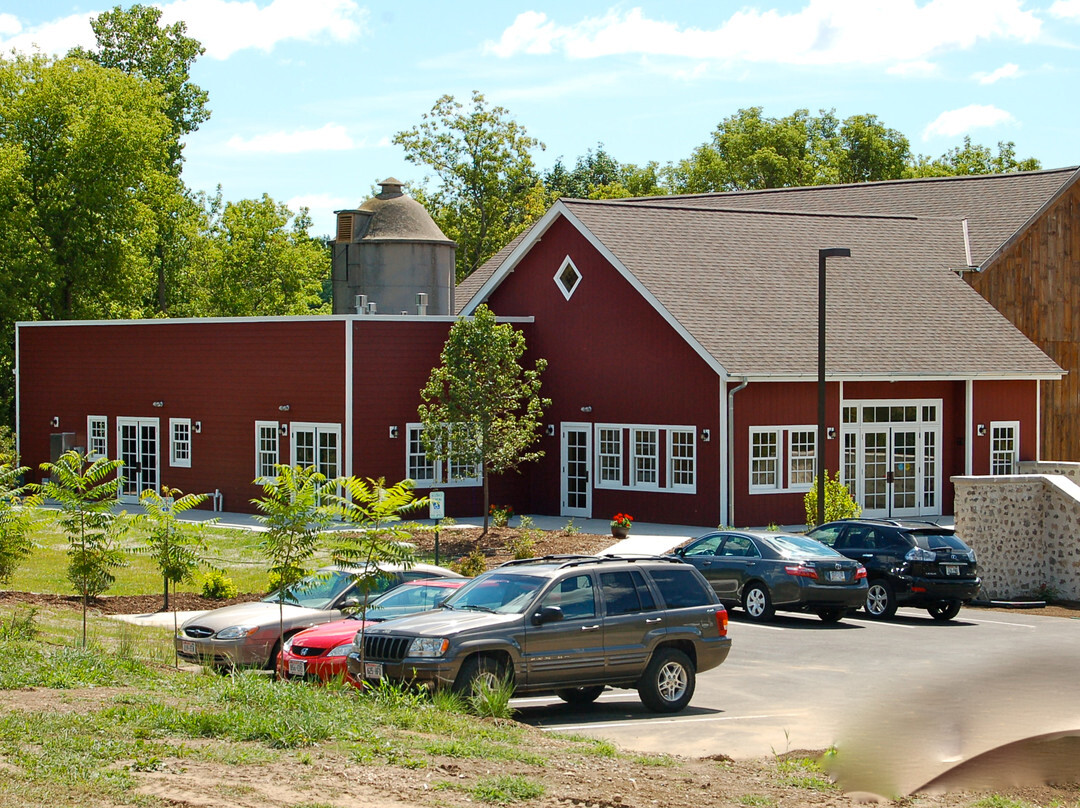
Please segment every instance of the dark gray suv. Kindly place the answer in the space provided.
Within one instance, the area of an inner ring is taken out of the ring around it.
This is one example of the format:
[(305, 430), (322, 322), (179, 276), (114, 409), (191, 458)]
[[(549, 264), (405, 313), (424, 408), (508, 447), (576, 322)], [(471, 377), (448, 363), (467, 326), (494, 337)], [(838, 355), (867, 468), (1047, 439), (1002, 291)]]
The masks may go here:
[(636, 689), (645, 707), (658, 712), (676, 712), (690, 703), (695, 687), (696, 673), (718, 667), (728, 656), (727, 613), (710, 586), (694, 567), (671, 558), (637, 557), (556, 556), (510, 562), (483, 574), (450, 595), (437, 610), (388, 621), (359, 631), (347, 660), (350, 673), (355, 679), (383, 679), (449, 687), (468, 695), (478, 682), (512, 681), (516, 693), (554, 692), (566, 702), (579, 705), (593, 702), (607, 686)]

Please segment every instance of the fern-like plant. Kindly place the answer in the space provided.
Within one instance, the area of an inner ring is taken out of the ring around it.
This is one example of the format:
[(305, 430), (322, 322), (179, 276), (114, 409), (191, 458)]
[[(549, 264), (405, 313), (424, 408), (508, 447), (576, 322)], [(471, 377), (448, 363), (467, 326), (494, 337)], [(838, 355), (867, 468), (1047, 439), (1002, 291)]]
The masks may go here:
[(22, 562), (30, 554), (33, 544), (30, 535), (34, 511), (39, 498), (27, 495), (29, 487), (22, 483), (22, 476), (29, 469), (17, 465), (5, 463), (0, 465), (0, 584), (6, 584)]

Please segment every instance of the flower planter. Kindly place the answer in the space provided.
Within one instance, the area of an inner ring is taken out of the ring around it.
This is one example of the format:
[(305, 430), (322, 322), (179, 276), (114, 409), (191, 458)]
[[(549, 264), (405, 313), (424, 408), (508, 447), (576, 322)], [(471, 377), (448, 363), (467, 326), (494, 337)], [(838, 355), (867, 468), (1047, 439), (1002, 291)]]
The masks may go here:
[(621, 526), (612, 526), (611, 529), (612, 536), (617, 538), (624, 539), (628, 536), (630, 529), (629, 527)]

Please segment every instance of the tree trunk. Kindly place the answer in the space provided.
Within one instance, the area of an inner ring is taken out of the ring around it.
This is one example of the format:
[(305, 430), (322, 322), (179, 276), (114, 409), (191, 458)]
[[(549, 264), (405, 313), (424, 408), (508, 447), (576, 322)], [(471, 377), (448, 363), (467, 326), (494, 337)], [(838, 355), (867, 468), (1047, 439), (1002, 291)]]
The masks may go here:
[(489, 509), (489, 478), (486, 463), (482, 467), (483, 491), (483, 526), (482, 537), (486, 535), (488, 531)]

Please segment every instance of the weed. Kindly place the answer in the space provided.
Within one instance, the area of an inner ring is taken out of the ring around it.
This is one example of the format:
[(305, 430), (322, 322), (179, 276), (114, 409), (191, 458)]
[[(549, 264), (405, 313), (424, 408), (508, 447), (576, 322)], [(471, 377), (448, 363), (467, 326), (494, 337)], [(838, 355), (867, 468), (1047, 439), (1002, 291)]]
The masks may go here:
[(465, 701), (461, 695), (449, 688), (440, 688), (433, 690), (430, 694), (431, 704), (434, 709), (442, 712), (462, 714), (466, 709), (466, 705)]
[(486, 681), (480, 680), (474, 685), (473, 692), (468, 698), (469, 709), (476, 715), (482, 717), (511, 718), (514, 712), (509, 703), (513, 695), (513, 685), (509, 679), (504, 679), (493, 685)]
[(0, 618), (0, 642), (21, 640), (28, 641), (35, 639), (37, 635), (37, 629), (35, 622), (37, 610), (32, 607), (28, 609), (15, 609), (10, 618), (6, 621)]
[(517, 536), (513, 538), (507, 543), (506, 548), (512, 555), (514, 559), (524, 559), (534, 557), (536, 542), (533, 536), (533, 531), (529, 530), (521, 530)]
[(1044, 582), (1034, 591), (1034, 597), (1047, 603), (1052, 603), (1060, 599), (1060, 592), (1051, 584)]
[(545, 794), (545, 787), (541, 784), (518, 775), (504, 775), (498, 777), (482, 778), (469, 791), (475, 798), (487, 803), (506, 804), (539, 798)]
[(775, 799), (767, 795), (749, 794), (745, 794), (738, 797), (738, 802), (747, 806), (770, 806), (775, 804)]
[(632, 758), (633, 762), (639, 765), (657, 767), (674, 767), (676, 763), (675, 759), (668, 755), (637, 755)]
[(430, 755), (463, 759), (490, 760), (500, 760), (511, 761), (539, 767), (546, 767), (547, 759), (541, 755), (470, 736), (465, 739), (459, 738), (442, 739), (429, 742), (423, 746), (424, 751)]
[(531, 530), (535, 528), (534, 521), (531, 516), (525, 515), (520, 517), (519, 524), (519, 529), (523, 530)]
[(581, 530), (574, 522), (573, 518), (570, 518), (566, 525), (564, 526), (563, 531), (566, 535), (576, 535), (580, 534)]
[(994, 794), (972, 803), (970, 808), (1033, 808), (1032, 804), (1022, 800), (1018, 800), (1004, 797), (1000, 795)]

